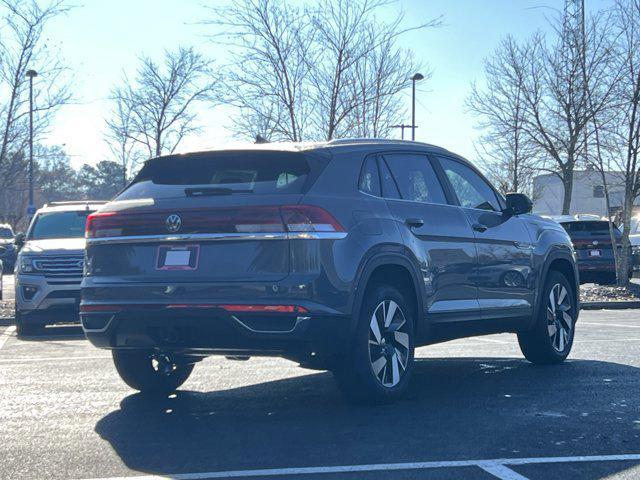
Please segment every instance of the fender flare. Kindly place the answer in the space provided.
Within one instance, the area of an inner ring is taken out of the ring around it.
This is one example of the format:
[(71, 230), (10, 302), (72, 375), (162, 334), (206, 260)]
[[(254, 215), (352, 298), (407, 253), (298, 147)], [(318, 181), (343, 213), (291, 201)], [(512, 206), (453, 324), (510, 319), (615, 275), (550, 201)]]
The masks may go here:
[(400, 251), (393, 252), (387, 251), (374, 254), (363, 262), (361, 266), (354, 282), (354, 288), (352, 308), (351, 334), (353, 333), (357, 324), (364, 299), (366, 288), (376, 268), (389, 265), (404, 267), (409, 273), (413, 282), (417, 303), (416, 308), (420, 318), (416, 318), (415, 326), (418, 339), (425, 331), (424, 299), (425, 293), (423, 283), (420, 282), (421, 275), (419, 267), (405, 254)]
[(552, 262), (559, 259), (568, 261), (573, 267), (575, 280), (574, 285), (576, 296), (576, 308), (579, 314), (580, 306), (580, 293), (579, 276), (576, 263), (570, 252), (564, 249), (561, 249), (550, 252), (546, 257), (541, 269), (541, 273), (539, 279), (539, 285), (534, 312), (534, 315), (528, 328), (532, 328), (539, 314), (542, 303), (542, 295), (541, 293), (547, 278), (550, 268)]

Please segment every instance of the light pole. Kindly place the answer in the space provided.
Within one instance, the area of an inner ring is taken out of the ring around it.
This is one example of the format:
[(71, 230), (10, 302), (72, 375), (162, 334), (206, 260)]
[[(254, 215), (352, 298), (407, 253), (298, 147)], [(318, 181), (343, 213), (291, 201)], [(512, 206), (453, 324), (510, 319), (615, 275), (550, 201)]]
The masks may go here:
[(33, 165), (33, 78), (39, 74), (34, 70), (31, 69), (26, 72), (26, 75), (29, 79), (29, 122), (30, 126), (29, 141), (29, 198), (28, 215), (33, 215), (34, 211), (34, 198), (33, 175), (34, 166)]
[(416, 73), (411, 77), (412, 83), (412, 122), (411, 126), (412, 132), (412, 141), (415, 141), (415, 131), (416, 127), (415, 120), (415, 98), (416, 94), (415, 89), (416, 81), (419, 81), (425, 78), (421, 73)]

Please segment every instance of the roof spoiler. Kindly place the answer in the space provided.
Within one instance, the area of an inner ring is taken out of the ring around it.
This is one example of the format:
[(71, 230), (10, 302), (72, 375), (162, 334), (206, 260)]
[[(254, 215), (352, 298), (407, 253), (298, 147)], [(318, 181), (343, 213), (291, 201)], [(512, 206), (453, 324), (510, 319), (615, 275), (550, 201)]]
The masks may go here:
[(43, 208), (57, 206), (74, 205), (78, 205), (101, 204), (105, 204), (109, 202), (102, 200), (96, 201), (88, 200), (86, 201), (59, 201), (51, 202), (44, 204)]

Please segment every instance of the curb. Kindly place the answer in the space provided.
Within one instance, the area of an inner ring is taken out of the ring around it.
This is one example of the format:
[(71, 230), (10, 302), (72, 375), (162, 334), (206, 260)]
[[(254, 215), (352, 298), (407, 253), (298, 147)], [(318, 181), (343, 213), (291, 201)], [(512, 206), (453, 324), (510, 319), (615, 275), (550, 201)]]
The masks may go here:
[(580, 307), (583, 310), (596, 310), (609, 309), (613, 310), (628, 309), (640, 309), (640, 301), (603, 301), (599, 302), (581, 302)]

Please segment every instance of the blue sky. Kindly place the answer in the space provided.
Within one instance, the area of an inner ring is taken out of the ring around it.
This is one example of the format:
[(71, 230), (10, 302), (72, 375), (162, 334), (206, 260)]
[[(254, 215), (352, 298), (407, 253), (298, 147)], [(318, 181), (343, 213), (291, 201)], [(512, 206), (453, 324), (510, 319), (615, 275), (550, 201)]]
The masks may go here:
[[(109, 151), (103, 139), (105, 120), (109, 111), (108, 95), (111, 88), (121, 80), (124, 72), (133, 76), (139, 54), (159, 58), (164, 49), (172, 49), (179, 45), (195, 47), (212, 60), (226, 62), (224, 50), (206, 39), (214, 27), (198, 24), (211, 13), (204, 7), (206, 0), (86, 0), (64, 17), (56, 19), (47, 32), (50, 41), (59, 45), (64, 59), (72, 69), (76, 103), (64, 107), (59, 113), (46, 142), (65, 146), (75, 167), (83, 163), (94, 163), (109, 158)], [(472, 80), (482, 81), (482, 60), (492, 53), (501, 37), (510, 34), (524, 38), (537, 29), (546, 30), (545, 16), (554, 15), (554, 9), (562, 9), (563, 0), (400, 0), (397, 5), (382, 14), (392, 16), (399, 8), (405, 12), (407, 26), (442, 15), (444, 24), (440, 28), (408, 33), (402, 38), (401, 45), (413, 49), (418, 61), (430, 66), (433, 71), (432, 79), (419, 86), (417, 111), (417, 140), (435, 143), (472, 159), (474, 155), (473, 143), (477, 136), (473, 117), (465, 111), (464, 105)], [(178, 150), (185, 151), (220, 146), (233, 140), (226, 128), (231, 111), (225, 107), (209, 105), (198, 108), (203, 132), (200, 136), (186, 139)], [(594, 10), (604, 5), (608, 0), (587, 0), (587, 10)], [(215, 0), (207, 5), (220, 5), (223, 0)], [(407, 106), (411, 100), (407, 89)]]

